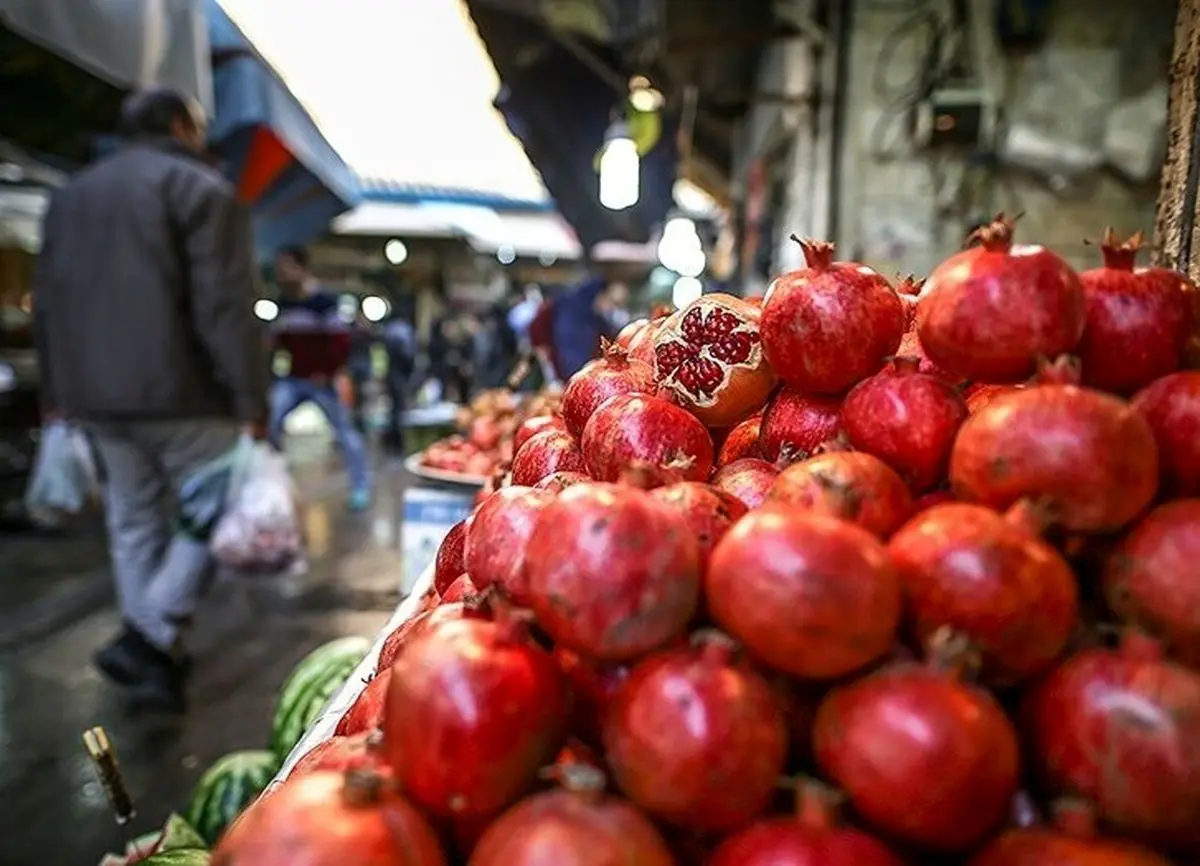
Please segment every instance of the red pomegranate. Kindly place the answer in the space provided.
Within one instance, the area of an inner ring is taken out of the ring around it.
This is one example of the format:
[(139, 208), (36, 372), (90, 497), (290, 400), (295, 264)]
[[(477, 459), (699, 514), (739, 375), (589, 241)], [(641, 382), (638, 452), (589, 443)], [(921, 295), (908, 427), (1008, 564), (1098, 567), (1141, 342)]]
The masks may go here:
[(1194, 746), (1200, 739), (1200, 674), (1163, 659), (1158, 644), (1140, 635), (1129, 634), (1119, 649), (1096, 648), (1078, 653), (1044, 678), (1026, 698), (1023, 715), (1030, 766), (1038, 770), (1051, 790), (1081, 797), (1094, 804), (1101, 819), (1121, 832), (1169, 847), (1195, 846), (1200, 837), (1200, 752)]
[(881, 842), (868, 834), (838, 825), (836, 796), (817, 782), (804, 782), (798, 788), (796, 816), (792, 817), (777, 817), (761, 821), (721, 842), (707, 866), (903, 866), (902, 861)]
[(573, 698), (571, 730), (577, 733), (586, 743), (597, 744), (600, 739), (600, 722), (613, 697), (628, 676), (629, 669), (626, 665), (600, 663), (561, 647), (554, 649), (554, 657), (570, 685)]
[(572, 486), (543, 510), (526, 552), (526, 575), (531, 607), (544, 631), (559, 645), (602, 661), (630, 660), (681, 635), (697, 608), (701, 573), (700, 548), (687, 524), (675, 511), (643, 490), (627, 485), (593, 483)]
[(552, 657), (529, 639), (516, 616), (508, 615), (495, 622), (471, 619), (448, 622), (413, 637), (394, 665), (383, 726), (384, 753), (405, 793), (434, 815), (471, 817), (495, 814), (513, 803), (535, 784), (539, 769), (553, 759), (563, 742), (569, 699), (566, 683)]
[(470, 518), (455, 524), (443, 539), (438, 549), (435, 560), (435, 573), (434, 588), (440, 594), (466, 570), (464, 558), (466, 534)]
[(714, 474), (711, 482), (714, 487), (735, 496), (748, 508), (757, 508), (762, 503), (781, 471), (773, 464), (757, 458), (741, 458), (718, 469)]
[(466, 557), (467, 570), (476, 586), (483, 589), (496, 584), (518, 604), (525, 604), (524, 567), (525, 549), (541, 511), (556, 498), (552, 492), (513, 485), (498, 491), (479, 507), (467, 534)]
[(535, 434), (549, 430), (566, 430), (565, 421), (558, 415), (541, 415), (528, 418), (519, 425), (514, 435), (512, 448), (514, 455)]
[(628, 349), (631, 342), (638, 333), (649, 324), (649, 317), (644, 317), (631, 321), (621, 328), (615, 339), (616, 344), (623, 348)]
[(759, 659), (777, 670), (806, 679), (824, 680), (838, 678), (862, 668), (889, 652), (900, 620), (901, 587), (882, 544), (863, 529), (840, 520), (787, 507), (766, 506), (747, 515), (730, 530), (714, 550), (705, 581), (705, 596), (711, 618)]
[(915, 323), (916, 310), (921, 291), (925, 283), (924, 279), (917, 279), (914, 275), (911, 274), (897, 278), (895, 290), (903, 306), (906, 335), (910, 332)]
[(688, 411), (661, 398), (641, 395), (619, 395), (609, 399), (592, 415), (583, 433), (582, 448), (588, 473), (598, 481), (616, 482), (626, 467), (635, 462), (661, 466), (684, 458), (692, 461), (684, 474), (687, 480), (706, 481), (711, 473), (714, 457), (713, 444), (709, 433), (702, 423)]
[(707, 484), (696, 482), (683, 482), (659, 487), (650, 494), (680, 515), (691, 530), (698, 543), (703, 569), (707, 564), (712, 550), (733, 524), (748, 511), (748, 507), (740, 500), (731, 494)]
[(296, 762), (287, 777), (289, 781), (324, 771), (335, 771), (341, 773), (358, 769), (369, 769), (387, 776), (391, 772), (381, 763), (381, 750), (382, 738), (379, 730), (370, 730), (347, 736), (336, 735), (319, 743)]
[(322, 771), (292, 781), (255, 803), (230, 826), (213, 851), (212, 866), (283, 866), (444, 866), (446, 859), (435, 832), (416, 809), (392, 790), (381, 776), (366, 769), (342, 773)]
[(944, 480), (951, 450), (959, 427), (967, 416), (967, 408), (960, 394), (943, 379), (919, 372), (917, 359), (897, 357), (887, 369), (862, 382), (849, 392), (842, 405), (842, 424), (848, 438), (857, 449), (878, 457), (898, 472), (918, 493), (927, 490)]
[(480, 591), (468, 574), (463, 574), (447, 588), (440, 598), (439, 605), (462, 602), (474, 599)]
[(365, 687), (339, 721), (334, 732), (337, 736), (349, 736), (361, 733), (368, 733), (379, 728), (382, 721), (391, 675), (391, 668), (384, 668), (371, 676)]
[(1156, 508), (1134, 527), (1107, 559), (1103, 574), (1105, 590), (1111, 607), (1124, 621), (1138, 624), (1163, 637), (1173, 656), (1192, 667), (1200, 667), (1200, 583), (1195, 578), (1197, 564), (1200, 560), (1200, 499), (1186, 499), (1167, 503)]
[(1180, 496), (1200, 496), (1200, 372), (1184, 371), (1161, 378), (1140, 391), (1133, 399), (1133, 404), (1147, 420), (1154, 433), (1159, 455), (1161, 486), (1166, 494)]
[(658, 331), (673, 312), (670, 307), (661, 307), (653, 311), (648, 322), (645, 327), (639, 329), (629, 337), (627, 348), (631, 359), (635, 359), (653, 366), (655, 362), (654, 342)]
[(447, 603), (419, 614), (397, 626), (385, 639), (381, 649), (376, 668), (377, 673), (391, 668), (400, 652), (413, 637), (427, 629), (439, 627), (442, 623), (466, 619), (491, 619), (491, 609), (485, 594), (481, 593), (477, 597), (454, 603)]
[(589, 362), (569, 379), (563, 394), (561, 412), (568, 431), (575, 437), (580, 437), (588, 420), (598, 407), (610, 397), (623, 394), (656, 394), (655, 368), (643, 361), (630, 358), (627, 351), (619, 345), (605, 342), (601, 356)]
[(956, 501), (952, 492), (948, 490), (936, 490), (925, 494), (915, 499), (912, 508), (912, 515), (917, 515), (937, 505), (945, 503), (951, 503)]
[(1021, 390), (1023, 386), (1003, 384), (993, 385), (977, 383), (969, 386), (963, 394), (969, 415), (973, 415), (991, 403), (995, 398)]
[(1163, 268), (1134, 268), (1136, 255), (1144, 242), (1140, 231), (1122, 243), (1113, 229), (1108, 228), (1100, 245), (1104, 266), (1080, 273), (1086, 304), (1086, 325), (1075, 353), (1082, 363), (1083, 383), (1088, 386), (1121, 394), (1131, 394), (1156, 379), (1179, 369), (1192, 329), (1192, 300), (1189, 293), (1193, 288), (1185, 276), (1174, 270)]
[(1057, 551), (1039, 539), (1035, 513), (1023, 505), (1015, 506), (1006, 517), (978, 505), (951, 503), (934, 506), (916, 516), (892, 536), (887, 548), (904, 588), (907, 607), (918, 640), (926, 642), (944, 625), (965, 637), (982, 653), (983, 674), (990, 683), (1007, 685), (1044, 670), (1060, 655), (1074, 631), (1078, 614), (1078, 595), (1074, 573)]
[(670, 392), (677, 402), (709, 426), (724, 427), (736, 423), (762, 407), (774, 385), (774, 374), (764, 358), (759, 330), (760, 309), (729, 294), (711, 293), (703, 295), (667, 319), (654, 336), (655, 370), (660, 386)]
[(787, 737), (783, 718), (769, 686), (749, 665), (736, 658), (730, 641), (719, 634), (699, 633), (693, 646), (659, 652), (640, 662), (615, 697), (604, 720), (604, 745), (610, 768), (621, 790), (637, 805), (664, 822), (688, 830), (721, 833), (742, 827), (764, 811), (770, 802), (786, 756)]
[(861, 452), (833, 450), (789, 466), (781, 472), (768, 494), (766, 502), (842, 519), (858, 525), (880, 538), (887, 538), (910, 516), (913, 505), (910, 489), (896, 472), (876, 457)]
[(917, 330), (913, 327), (906, 331), (897, 350), (897, 356), (913, 358), (916, 363), (918, 372), (936, 377), (948, 383), (957, 385), (962, 381), (961, 377), (955, 375), (941, 368), (930, 360), (921, 344)]
[(841, 400), (810, 396), (784, 387), (770, 403), (763, 415), (760, 434), (760, 449), (764, 458), (771, 461), (802, 459), (816, 452), (821, 445), (837, 436), (841, 429)]
[(994, 222), (977, 230), (972, 237), (980, 243), (950, 257), (933, 271), (925, 283), (917, 315), (919, 339), (930, 360), (959, 379), (991, 383), (1023, 380), (1034, 372), (1037, 359), (1070, 352), (1080, 340), (1085, 324), (1085, 296), (1079, 278), (1063, 260), (1042, 246), (1013, 245), (1014, 222), (999, 215)]
[(511, 484), (519, 486), (532, 487), (551, 474), (564, 471), (586, 472), (586, 465), (578, 443), (568, 432), (555, 429), (549, 429), (532, 435), (514, 456), (511, 469)]
[(838, 394), (881, 368), (885, 358), (896, 353), (905, 328), (903, 303), (884, 277), (858, 262), (833, 262), (834, 244), (794, 238), (803, 249), (807, 267), (781, 276), (770, 285), (764, 301), (760, 326), (765, 356), (779, 378), (797, 390), (819, 394)]
[(534, 485), (534, 489), (545, 490), (555, 493), (560, 493), (567, 488), (576, 484), (590, 482), (591, 477), (581, 472), (566, 471), (552, 473)]
[(890, 837), (932, 851), (952, 853), (969, 851), (986, 839), (1005, 822), (1017, 785), (1019, 768), (1017, 736), (999, 704), (988, 693), (960, 682), (953, 669), (958, 658), (948, 651), (933, 664), (898, 663), (832, 691), (820, 705), (815, 723), (814, 746), (817, 763), (822, 772), (845, 792), (858, 815)]
[(1126, 402), (1107, 394), (1070, 383), (1078, 380), (1078, 368), (1063, 360), (1043, 370), (1041, 384), (998, 397), (963, 423), (953, 449), (949, 472), (953, 489), (959, 498), (1003, 510), (1022, 498), (1031, 498), (1046, 506), (1058, 524), (1069, 530), (1082, 533), (1115, 531), (1132, 520), (1151, 502), (1157, 489), (1159, 469), (1153, 431), (1139, 412)]
[(615, 866), (620, 863), (641, 866), (674, 866), (675, 861), (666, 843), (653, 824), (627, 801), (604, 794), (605, 778), (601, 771), (587, 766), (572, 765), (558, 768), (561, 788), (527, 798), (496, 819), (482, 836), (471, 855), (470, 866)]
[(761, 414), (756, 414), (744, 420), (732, 428), (725, 437), (720, 449), (716, 462), (716, 467), (723, 467), (739, 459), (762, 456), (759, 443), (762, 420)]

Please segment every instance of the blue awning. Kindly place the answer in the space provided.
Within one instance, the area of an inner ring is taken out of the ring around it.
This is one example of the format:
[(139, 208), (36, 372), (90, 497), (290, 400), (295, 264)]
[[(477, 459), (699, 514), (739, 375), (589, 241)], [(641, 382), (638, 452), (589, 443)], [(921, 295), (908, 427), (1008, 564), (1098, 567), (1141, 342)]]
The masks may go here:
[(355, 175), (325, 138), (294, 95), (215, 0), (208, 0), (209, 36), (212, 54), (215, 115), (210, 130), (210, 146), (223, 162), (227, 175), (234, 181), (243, 200), (250, 204), (254, 218), (256, 246), (264, 257), (284, 245), (307, 243), (325, 232), (333, 218), (354, 206), (361, 198)]

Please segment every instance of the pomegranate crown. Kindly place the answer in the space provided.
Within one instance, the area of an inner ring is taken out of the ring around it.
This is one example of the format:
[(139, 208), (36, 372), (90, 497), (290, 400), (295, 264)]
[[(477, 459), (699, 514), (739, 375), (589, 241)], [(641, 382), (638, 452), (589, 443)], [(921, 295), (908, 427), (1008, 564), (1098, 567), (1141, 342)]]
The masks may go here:
[(1103, 264), (1106, 268), (1122, 270), (1132, 270), (1135, 264), (1138, 253), (1145, 246), (1145, 237), (1142, 231), (1137, 231), (1127, 239), (1122, 241), (1113, 227), (1109, 226), (1105, 230), (1099, 242), (1084, 238), (1085, 245), (1091, 246), (1096, 245), (1100, 246)]
[(831, 242), (802, 238), (795, 234), (791, 234), (790, 239), (801, 247), (807, 267), (814, 270), (823, 270), (829, 268), (832, 264), (836, 246)]
[(925, 283), (925, 278), (918, 279), (912, 274), (902, 275), (897, 277), (896, 293), (909, 296), (918, 296)]
[(1018, 214), (1010, 219), (1002, 211), (995, 216), (991, 222), (980, 226), (969, 233), (965, 240), (964, 247), (971, 247), (977, 243), (989, 251), (996, 252), (1006, 251), (1011, 247), (1016, 223), (1024, 214)]
[(1034, 383), (1044, 385), (1078, 385), (1081, 380), (1081, 364), (1078, 358), (1063, 354), (1052, 360), (1042, 357), (1038, 362), (1038, 368), (1034, 378)]

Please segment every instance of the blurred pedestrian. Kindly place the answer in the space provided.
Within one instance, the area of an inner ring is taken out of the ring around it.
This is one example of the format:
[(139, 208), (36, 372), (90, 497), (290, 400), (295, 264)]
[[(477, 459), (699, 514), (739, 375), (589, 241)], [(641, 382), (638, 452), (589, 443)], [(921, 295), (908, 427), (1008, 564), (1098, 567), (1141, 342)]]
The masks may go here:
[(540, 323), (536, 320), (530, 328), (539, 330), (544, 352), (548, 352), (558, 379), (566, 380), (598, 354), (601, 338), (613, 339), (628, 320), (629, 289), (626, 283), (617, 279), (596, 278), (552, 298), (539, 314), (543, 318)]
[(91, 436), (105, 479), (104, 495), (111, 556), (124, 629), (93, 657), (99, 670), (141, 705), (173, 711), (183, 710), (189, 661), (181, 639), (213, 572), (207, 545), (174, 531), (178, 516), (172, 504), (185, 480), (196, 470), (230, 452), (242, 431), (260, 436), (266, 413), (266, 374), (261, 337), (252, 307), (256, 295), (249, 220), (229, 183), (202, 160), (206, 131), (202, 109), (183, 96), (165, 89), (152, 89), (128, 96), (121, 109), (122, 148), (79, 173), (55, 195), (45, 219), (43, 245), (35, 274), (35, 319), (42, 388), (47, 414), (77, 420)]
[(351, 333), (346, 372), (351, 385), (349, 402), (355, 427), (363, 436), (368, 435), (368, 414), (370, 385), (374, 378), (373, 351), (378, 339), (376, 326), (359, 313)]
[(413, 325), (401, 311), (395, 310), (382, 327), (382, 340), (387, 356), (387, 372), (385, 382), (390, 404), (388, 422), (383, 441), (385, 448), (394, 454), (401, 455), (405, 454), (404, 415), (408, 408), (410, 387), (416, 363), (417, 345)]

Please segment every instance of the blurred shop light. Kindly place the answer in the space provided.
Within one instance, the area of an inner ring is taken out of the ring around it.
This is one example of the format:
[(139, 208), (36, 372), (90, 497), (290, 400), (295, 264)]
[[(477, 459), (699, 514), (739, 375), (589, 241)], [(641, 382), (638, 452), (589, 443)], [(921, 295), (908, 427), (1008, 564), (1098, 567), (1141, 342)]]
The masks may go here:
[(378, 322), (383, 320), (388, 314), (390, 310), (390, 305), (384, 298), (377, 296), (368, 296), (362, 299), (361, 306), (363, 316), (370, 322)]
[(547, 253), (541, 253), (538, 258), (539, 264), (543, 267), (549, 267), (555, 264), (558, 258), (555, 255)]
[(716, 201), (706, 192), (698, 186), (685, 178), (680, 178), (673, 184), (673, 199), (676, 205), (684, 212), (695, 216), (712, 218), (720, 213), (720, 208)]
[(651, 82), (645, 77), (640, 75), (634, 75), (629, 82), (629, 101), (633, 108), (640, 112), (653, 112), (661, 108), (664, 102), (663, 94), (653, 86)]
[(677, 308), (683, 307), (700, 297), (703, 291), (703, 286), (697, 278), (689, 276), (681, 276), (675, 281), (672, 292), (672, 303)]
[(706, 260), (701, 241), (694, 222), (691, 218), (678, 216), (670, 219), (665, 226), (657, 248), (659, 260), (666, 267), (685, 277), (697, 277), (704, 271)]
[(608, 210), (623, 210), (638, 204), (640, 192), (640, 161), (635, 143), (631, 137), (627, 123), (618, 120), (609, 127), (600, 157), (599, 174), (599, 201)]
[(500, 246), (496, 253), (497, 260), (504, 265), (510, 265), (516, 260), (516, 252), (513, 246), (506, 244)]
[(258, 299), (254, 305), (254, 313), (261, 321), (270, 322), (277, 318), (279, 312), (278, 305), (273, 301), (269, 299)]
[(404, 263), (408, 257), (408, 250), (404, 242), (399, 239), (394, 238), (387, 241), (384, 247), (384, 254), (386, 259), (390, 264), (398, 266)]
[(337, 309), (338, 317), (347, 322), (352, 322), (356, 320), (359, 310), (359, 300), (354, 294), (343, 294), (338, 298)]

